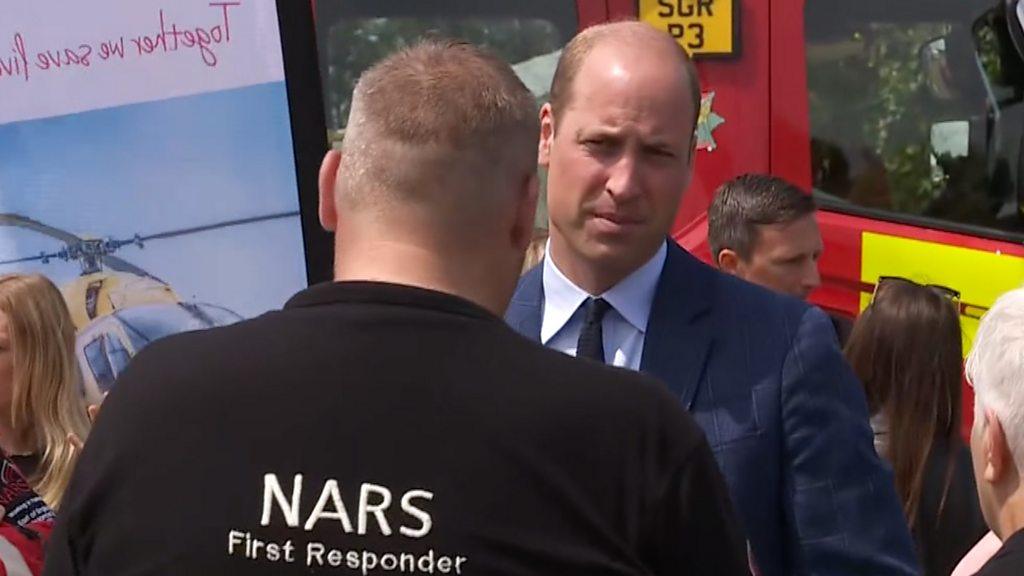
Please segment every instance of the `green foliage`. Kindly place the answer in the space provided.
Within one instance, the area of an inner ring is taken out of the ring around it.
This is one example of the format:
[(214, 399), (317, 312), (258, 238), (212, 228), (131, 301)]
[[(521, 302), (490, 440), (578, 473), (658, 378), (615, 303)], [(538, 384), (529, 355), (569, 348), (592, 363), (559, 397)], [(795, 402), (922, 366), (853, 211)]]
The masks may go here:
[(347, 20), (333, 26), (327, 31), (326, 40), (326, 74), (324, 90), (327, 102), (328, 124), (331, 130), (342, 130), (347, 120), (350, 94), (360, 74), (377, 60), (421, 38), (430, 36), (460, 39), (489, 48), (511, 63), (521, 62), (538, 55), (554, 51), (561, 47), (562, 41), (557, 28), (548, 21), (537, 19), (467, 19), (368, 18)]
[[(546, 19), (498, 18), (450, 19), (438, 18), (375, 18), (347, 19), (320, 32), (322, 41), (327, 43), (321, 53), (326, 53), (324, 88), (330, 141), (337, 145), (341, 141), (349, 112), (351, 92), (363, 71), (383, 57), (424, 37), (439, 37), (459, 39), (489, 48), (507, 61), (514, 64), (561, 49), (567, 39), (555, 25)], [(540, 170), (541, 192), (535, 225), (542, 228), (547, 228), (546, 189), (546, 174)]]
[(929, 145), (931, 126), (948, 106), (929, 92), (919, 52), (929, 41), (948, 33), (949, 25), (924, 22), (910, 27), (888, 23), (865, 25), (847, 39), (808, 46), (808, 77), (812, 133), (816, 138), (840, 147), (850, 159), (847, 189), (829, 191), (858, 203), (862, 203), (864, 191), (858, 191), (858, 182), (869, 176), (872, 170), (884, 166), (884, 172), (862, 186), (885, 187), (870, 194), (872, 206), (905, 212), (922, 213), (941, 190), (942, 182), (934, 178)]

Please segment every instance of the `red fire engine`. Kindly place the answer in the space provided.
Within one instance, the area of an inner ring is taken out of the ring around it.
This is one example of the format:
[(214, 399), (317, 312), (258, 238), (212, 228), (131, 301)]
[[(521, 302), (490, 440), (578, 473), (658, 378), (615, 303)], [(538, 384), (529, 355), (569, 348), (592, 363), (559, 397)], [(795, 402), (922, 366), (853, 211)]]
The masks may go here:
[[(865, 0), (837, 3), (826, 0), (448, 0), (389, 2), (368, 0), (319, 0), (316, 4), (318, 41), (329, 128), (343, 131), (350, 87), (365, 66), (394, 48), (427, 33), (455, 36), (490, 46), (510, 60), (527, 85), (543, 100), (561, 47), (579, 28), (619, 18), (642, 19), (669, 32), (696, 57), (703, 91), (695, 177), (675, 221), (673, 236), (684, 246), (707, 261), (706, 210), (716, 187), (728, 178), (747, 172), (771, 173), (786, 178), (814, 194), (821, 207), (819, 219), (826, 248), (820, 263), (822, 285), (811, 300), (831, 313), (852, 318), (864, 307), (879, 276), (896, 275), (958, 289), (966, 344), (970, 344), (979, 318), (998, 295), (1024, 283), (1024, 65), (1013, 44), (1019, 42), (1023, 7), (1014, 0)], [(963, 413), (968, 427), (971, 413), (969, 402)]]

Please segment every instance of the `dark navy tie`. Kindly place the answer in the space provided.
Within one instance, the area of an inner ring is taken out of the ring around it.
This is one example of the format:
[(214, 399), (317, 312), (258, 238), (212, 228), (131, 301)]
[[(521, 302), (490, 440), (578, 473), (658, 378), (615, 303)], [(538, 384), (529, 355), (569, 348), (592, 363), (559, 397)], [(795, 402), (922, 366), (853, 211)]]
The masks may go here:
[(605, 362), (602, 325), (602, 319), (611, 307), (607, 301), (601, 298), (589, 298), (583, 305), (585, 316), (584, 323), (581, 329), (578, 342), (576, 357), (587, 358), (603, 363)]

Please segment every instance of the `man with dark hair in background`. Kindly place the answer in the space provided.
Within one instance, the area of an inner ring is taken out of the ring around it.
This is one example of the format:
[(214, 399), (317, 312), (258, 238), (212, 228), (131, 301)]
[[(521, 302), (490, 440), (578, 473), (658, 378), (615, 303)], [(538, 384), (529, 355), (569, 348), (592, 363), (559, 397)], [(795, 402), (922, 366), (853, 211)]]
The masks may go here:
[(342, 150), (327, 153), (320, 174), (320, 221), (335, 234), (335, 281), (299, 292), (279, 311), (223, 328), (168, 337), (147, 347), (120, 377), (83, 451), (51, 542), (46, 575), (60, 575), (392, 573), (474, 575), (675, 574), (746, 575), (746, 549), (721, 476), (701, 431), (667, 391), (653, 379), (569, 358), (527, 342), (501, 322), (534, 229), (538, 124), (534, 99), (509, 66), (484, 50), (461, 44), (431, 40), (394, 54), (367, 70), (356, 86)]
[(708, 237), (713, 262), (723, 271), (778, 292), (804, 299), (820, 284), (818, 260), (823, 250), (823, 242), (815, 216), (817, 208), (813, 198), (785, 180), (767, 175), (747, 174), (726, 182), (718, 188), (708, 211)]

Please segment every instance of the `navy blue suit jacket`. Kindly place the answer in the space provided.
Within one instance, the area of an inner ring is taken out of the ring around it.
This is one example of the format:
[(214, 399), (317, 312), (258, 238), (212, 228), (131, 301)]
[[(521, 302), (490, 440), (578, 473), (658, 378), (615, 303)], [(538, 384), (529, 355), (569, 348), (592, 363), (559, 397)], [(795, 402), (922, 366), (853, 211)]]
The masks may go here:
[[(822, 311), (796, 299), (776, 294), (710, 268), (670, 241), (667, 258), (652, 305), (641, 361), (641, 370), (664, 381), (701, 425), (723, 472), (744, 525), (758, 569), (765, 576), (918, 574), (915, 550), (895, 492), (891, 472), (875, 453), (863, 390), (841, 356), (830, 320)], [(539, 341), (543, 307), (542, 265), (522, 277), (505, 319), (522, 334)]]

